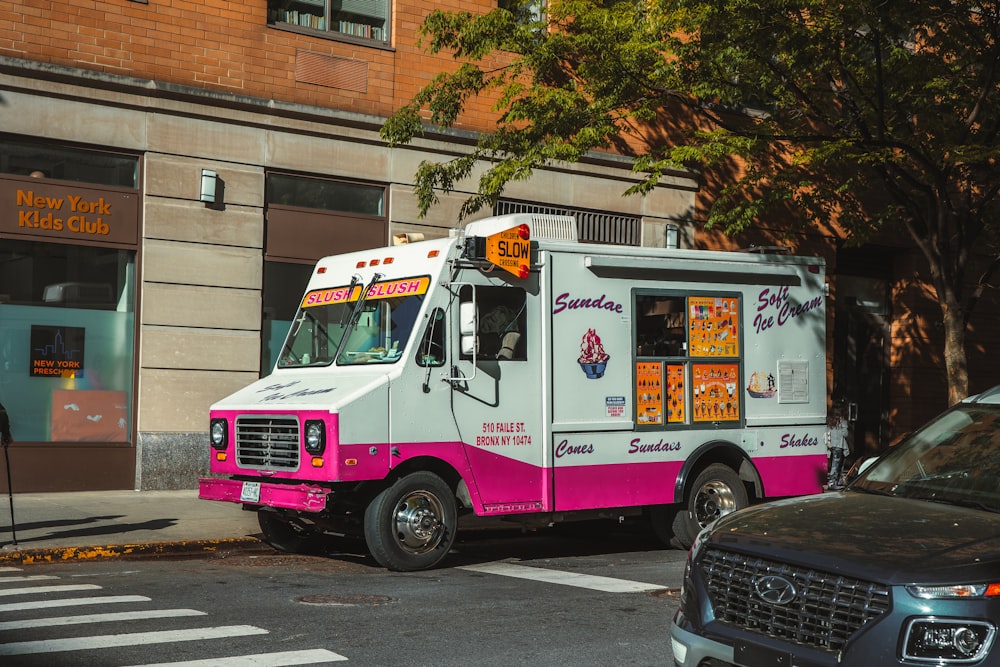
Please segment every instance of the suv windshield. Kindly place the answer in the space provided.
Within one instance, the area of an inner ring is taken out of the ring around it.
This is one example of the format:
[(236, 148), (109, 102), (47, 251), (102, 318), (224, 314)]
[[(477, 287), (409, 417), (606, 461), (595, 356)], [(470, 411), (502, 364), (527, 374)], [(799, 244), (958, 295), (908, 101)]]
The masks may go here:
[(1000, 511), (1000, 406), (974, 403), (959, 405), (915, 433), (888, 453), (851, 485), (852, 489), (902, 497), (975, 507), (992, 511)]
[(400, 358), (410, 337), (429, 284), (427, 277), (380, 281), (378, 275), (366, 287), (357, 276), (349, 285), (313, 290), (306, 294), (293, 322), (277, 363), (278, 369), (329, 365), (335, 361), (339, 365), (392, 363)]

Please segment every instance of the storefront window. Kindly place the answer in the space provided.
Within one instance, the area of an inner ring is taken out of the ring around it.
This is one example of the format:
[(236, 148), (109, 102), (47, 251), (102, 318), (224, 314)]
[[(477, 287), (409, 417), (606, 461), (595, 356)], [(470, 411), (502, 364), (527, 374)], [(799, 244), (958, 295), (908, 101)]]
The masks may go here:
[(263, 313), (261, 375), (266, 376), (273, 370), (298, 307), (300, 297), (304, 293), (313, 269), (313, 265), (276, 262), (265, 262), (264, 268)]
[(132, 429), (130, 421), (132, 400), (135, 281), (135, 251), (102, 247), (31, 242), (5, 239), (0, 247), (0, 395), (14, 422), (18, 442), (57, 442), (76, 441), (129, 442)]
[(388, 240), (388, 220), (385, 213), (387, 188), (383, 185), (271, 172), (266, 175), (266, 231), (263, 285), (263, 316), (261, 362), (261, 376), (268, 375), (274, 367), (317, 260), (325, 256), (384, 246)]
[(340, 213), (379, 216), (384, 216), (385, 187), (341, 181), (272, 173), (267, 175), (267, 200), (268, 204), (326, 210)]
[(0, 173), (120, 187), (137, 188), (138, 180), (138, 161), (135, 157), (95, 151), (16, 142), (7, 142), (0, 140)]

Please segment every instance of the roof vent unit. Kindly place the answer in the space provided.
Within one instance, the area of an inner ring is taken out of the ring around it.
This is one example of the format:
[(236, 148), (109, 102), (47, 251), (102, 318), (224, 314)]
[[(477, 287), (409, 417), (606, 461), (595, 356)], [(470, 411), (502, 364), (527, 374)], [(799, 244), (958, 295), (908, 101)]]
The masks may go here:
[(576, 220), (574, 216), (533, 213), (516, 213), (486, 218), (470, 222), (465, 229), (465, 237), (486, 237), (504, 230), (524, 225), (529, 227), (531, 241), (538, 241), (542, 240), (574, 242), (578, 241)]

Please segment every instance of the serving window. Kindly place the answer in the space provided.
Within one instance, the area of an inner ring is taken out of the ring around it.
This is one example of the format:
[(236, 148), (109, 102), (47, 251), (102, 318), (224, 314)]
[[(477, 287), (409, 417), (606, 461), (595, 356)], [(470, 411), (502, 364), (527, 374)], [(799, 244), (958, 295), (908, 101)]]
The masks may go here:
[(740, 302), (738, 295), (724, 295), (636, 292), (634, 299), (634, 325), (635, 357), (634, 383), (637, 426), (654, 428), (673, 425), (738, 421), (742, 418), (739, 393), (741, 367), (740, 363), (741, 345), (739, 308)]

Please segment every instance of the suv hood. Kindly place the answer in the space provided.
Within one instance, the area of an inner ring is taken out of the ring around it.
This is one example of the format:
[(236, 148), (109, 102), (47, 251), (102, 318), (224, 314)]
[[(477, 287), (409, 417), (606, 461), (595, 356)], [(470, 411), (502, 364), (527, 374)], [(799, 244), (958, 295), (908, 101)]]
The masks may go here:
[(724, 548), (813, 568), (893, 585), (913, 583), (934, 584), (985, 582), (996, 580), (1000, 565), (1000, 514), (981, 510), (924, 501), (874, 495), (848, 490), (774, 502), (746, 509), (727, 516), (716, 523), (708, 543)]

